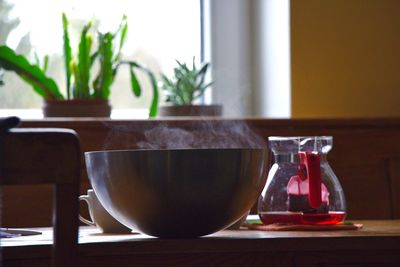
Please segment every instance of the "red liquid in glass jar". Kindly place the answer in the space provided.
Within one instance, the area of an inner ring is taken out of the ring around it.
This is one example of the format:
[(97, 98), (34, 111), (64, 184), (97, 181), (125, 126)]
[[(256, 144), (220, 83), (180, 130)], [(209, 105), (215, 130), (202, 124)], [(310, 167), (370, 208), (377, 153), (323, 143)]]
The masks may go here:
[(261, 221), (265, 224), (281, 223), (286, 224), (297, 224), (318, 225), (330, 225), (339, 223), (345, 220), (346, 213), (344, 212), (314, 213), (290, 212), (267, 212), (259, 214)]

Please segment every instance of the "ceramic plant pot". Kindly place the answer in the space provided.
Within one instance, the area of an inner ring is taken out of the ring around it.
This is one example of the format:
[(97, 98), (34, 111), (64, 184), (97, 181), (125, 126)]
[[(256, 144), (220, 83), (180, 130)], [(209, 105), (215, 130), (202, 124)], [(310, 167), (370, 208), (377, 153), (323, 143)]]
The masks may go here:
[(159, 116), (161, 117), (180, 116), (222, 116), (222, 105), (182, 105), (178, 106), (163, 106), (159, 107)]
[(110, 117), (111, 111), (111, 107), (108, 100), (104, 99), (75, 99), (71, 100), (45, 100), (43, 107), (43, 112), (45, 117)]

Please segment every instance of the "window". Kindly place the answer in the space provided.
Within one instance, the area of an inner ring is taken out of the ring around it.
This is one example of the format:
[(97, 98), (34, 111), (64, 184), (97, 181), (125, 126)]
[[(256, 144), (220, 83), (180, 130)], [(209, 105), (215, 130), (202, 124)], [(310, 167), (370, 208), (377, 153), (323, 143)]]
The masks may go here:
[[(101, 31), (113, 30), (117, 28), (124, 13), (128, 18), (128, 38), (123, 50), (123, 58), (137, 61), (151, 69), (157, 74), (161, 72), (171, 75), (176, 59), (188, 62), (192, 61), (193, 57), (200, 61), (201, 42), (200, 23), (200, 0), (117, 0), (109, 1), (75, 0), (38, 0), (32, 1), (0, 0), (0, 44), (6, 44), (32, 59), (35, 53), (41, 58), (48, 54), (50, 58), (48, 75), (55, 79), (61, 90), (65, 90), (65, 80), (62, 53), (62, 32), (61, 13), (65, 11), (70, 21), (71, 46), (76, 54), (80, 29), (88, 20), (93, 19), (97, 28)], [(6, 85), (0, 88), (0, 109), (29, 108), (37, 109), (41, 107), (42, 101), (41, 97), (35, 94), (31, 87), (10, 72), (6, 72), (4, 79)], [(129, 77), (129, 70), (121, 68), (111, 89), (111, 103), (115, 109), (143, 109), (149, 106), (152, 94), (149, 82), (144, 74), (139, 77), (144, 87), (143, 94), (141, 98), (135, 98), (130, 90)]]
[(290, 62), (290, 0), (204, 0), (205, 5), (204, 36), (206, 45), (204, 47), (206, 61), (211, 61), (213, 86), (211, 99), (215, 103), (224, 103), (224, 117), (234, 117), (251, 116), (277, 118), (289, 118), (291, 113)]

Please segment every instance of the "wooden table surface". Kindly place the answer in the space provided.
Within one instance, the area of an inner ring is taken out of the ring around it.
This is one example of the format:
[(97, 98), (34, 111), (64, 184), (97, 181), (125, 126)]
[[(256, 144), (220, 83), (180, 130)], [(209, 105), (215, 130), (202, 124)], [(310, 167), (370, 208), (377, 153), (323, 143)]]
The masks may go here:
[[(271, 231), (229, 230), (221, 231), (205, 237), (192, 239), (158, 239), (141, 234), (117, 235), (109, 235), (101, 234), (96, 228), (86, 227), (81, 227), (79, 237), (80, 266), (142, 266), (146, 265), (183, 266), (225, 265), (230, 266), (394, 266), (400, 266), (400, 220), (356, 221), (365, 225), (361, 230), (333, 231)], [(35, 228), (42, 231), (42, 235), (27, 236), (10, 238), (1, 240), (4, 266), (48, 266), (52, 239), (51, 228)]]

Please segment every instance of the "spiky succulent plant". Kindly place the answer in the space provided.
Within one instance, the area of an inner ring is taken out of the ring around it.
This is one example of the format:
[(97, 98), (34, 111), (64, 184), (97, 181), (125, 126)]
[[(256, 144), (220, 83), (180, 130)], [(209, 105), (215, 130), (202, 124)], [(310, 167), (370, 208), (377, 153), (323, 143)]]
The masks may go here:
[(206, 73), (209, 67), (209, 63), (202, 64), (201, 68), (197, 68), (195, 63), (195, 59), (193, 58), (192, 68), (188, 67), (186, 63), (182, 63), (176, 59), (178, 65), (174, 69), (174, 73), (173, 77), (169, 78), (166, 75), (162, 74), (161, 77), (162, 88), (166, 95), (166, 101), (170, 102), (174, 105), (189, 105), (193, 103), (193, 101), (199, 98), (203, 95), (205, 91), (213, 82), (206, 83)]

